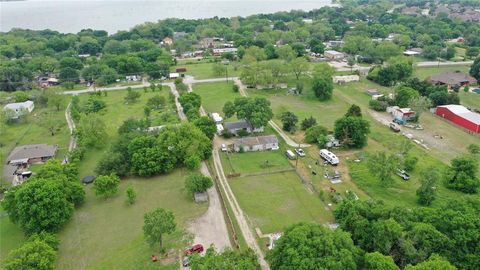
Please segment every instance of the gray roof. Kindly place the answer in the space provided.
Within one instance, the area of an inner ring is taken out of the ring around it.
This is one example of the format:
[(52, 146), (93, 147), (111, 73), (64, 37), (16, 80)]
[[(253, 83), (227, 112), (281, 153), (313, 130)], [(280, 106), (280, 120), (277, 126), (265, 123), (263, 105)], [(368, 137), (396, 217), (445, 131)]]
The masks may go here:
[(248, 137), (236, 139), (234, 141), (234, 145), (250, 146), (257, 145), (264, 145), (269, 144), (278, 143), (278, 138), (274, 135), (266, 135), (268, 136)]
[(245, 120), (239, 120), (241, 121), (231, 122), (225, 122), (224, 124), (226, 129), (231, 130), (244, 129), (248, 129), (248, 128), (252, 129), (252, 127), (250, 123), (249, 123)]
[(37, 144), (33, 144), (31, 145), (25, 145), (17, 147), (11, 152), (7, 159), (7, 163), (13, 160), (38, 158), (47, 157), (54, 157), (58, 149), (57, 145)]
[(476, 81), (475, 78), (460, 72), (446, 72), (441, 74), (432, 76), (430, 77), (430, 81), (434, 82), (435, 83), (440, 83), (450, 85), (459, 85), (465, 83), (469, 83), (473, 84), (477, 82)]

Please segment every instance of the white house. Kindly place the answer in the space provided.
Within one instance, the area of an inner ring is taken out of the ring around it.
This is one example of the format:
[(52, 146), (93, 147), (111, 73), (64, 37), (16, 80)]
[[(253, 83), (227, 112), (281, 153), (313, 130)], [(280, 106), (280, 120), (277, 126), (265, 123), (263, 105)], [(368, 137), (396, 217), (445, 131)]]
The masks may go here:
[(325, 58), (329, 59), (330, 60), (340, 60), (346, 57), (344, 53), (333, 50), (326, 50), (324, 53)]
[(34, 107), (34, 102), (29, 100), (28, 101), (16, 103), (10, 103), (4, 106), (4, 111), (11, 110), (9, 111), (13, 111), (12, 119), (13, 118), (17, 118), (21, 116), (26, 113), (30, 113), (33, 111)]
[(267, 135), (269, 136), (248, 137), (236, 139), (234, 141), (234, 149), (237, 153), (238, 152), (242, 150), (247, 152), (250, 151), (278, 150), (278, 140), (276, 136), (274, 135)]

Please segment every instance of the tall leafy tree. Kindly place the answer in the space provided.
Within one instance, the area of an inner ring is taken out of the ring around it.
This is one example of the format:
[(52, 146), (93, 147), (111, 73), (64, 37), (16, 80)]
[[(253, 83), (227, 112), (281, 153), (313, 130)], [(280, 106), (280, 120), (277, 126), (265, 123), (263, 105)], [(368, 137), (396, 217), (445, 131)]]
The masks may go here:
[(152, 211), (148, 212), (144, 215), (144, 222), (143, 229), (145, 238), (148, 244), (152, 246), (159, 245), (161, 250), (163, 248), (163, 236), (166, 234), (170, 234), (174, 232), (176, 228), (175, 218), (172, 212), (165, 210), (161, 208), (157, 208)]
[(55, 263), (57, 255), (54, 249), (46, 243), (40, 240), (26, 241), (21, 247), (10, 252), (10, 253), (6, 259), (4, 267), (5, 270), (51, 270), (55, 269)]
[(335, 137), (342, 142), (345, 146), (355, 148), (360, 148), (366, 145), (367, 141), (367, 136), (370, 131), (369, 122), (359, 117), (342, 117), (335, 122), (335, 127), (334, 129)]
[(99, 196), (106, 198), (111, 197), (117, 193), (118, 191), (118, 186), (120, 182), (120, 180), (117, 175), (112, 174), (111, 175), (105, 176), (99, 176), (95, 179), (93, 188), (95, 192), (96, 195)]
[(323, 76), (315, 76), (313, 79), (312, 85), (312, 89), (315, 94), (315, 95), (319, 100), (323, 101), (331, 99), (333, 91), (334, 86), (331, 78), (327, 78)]
[(379, 152), (374, 155), (370, 158), (368, 162), (369, 166), (368, 167), (371, 173), (379, 178), (383, 186), (389, 186), (394, 182), (392, 177), (398, 167), (400, 163), (400, 159), (394, 154), (389, 155), (385, 152)]
[(361, 251), (353, 243), (349, 234), (339, 230), (332, 231), (318, 224), (299, 223), (291, 226), (286, 229), (282, 237), (276, 241), (274, 249), (266, 255), (272, 270), (283, 269), (356, 269), (359, 265), (361, 257)]
[(283, 124), (283, 130), (290, 132), (294, 132), (295, 131), (297, 127), (296, 126), (298, 122), (298, 118), (294, 113), (290, 112), (285, 112), (281, 114), (281, 120)]
[(365, 254), (365, 265), (366, 269), (373, 270), (399, 270), (399, 268), (394, 262), (392, 257), (388, 256), (386, 256), (378, 252), (372, 252), (374, 253), (369, 253)]
[(466, 193), (477, 193), (480, 187), (480, 180), (478, 176), (478, 162), (476, 162), (474, 158), (467, 156), (461, 156), (452, 160), (450, 168), (447, 171), (445, 175), (445, 183), (448, 188), (453, 189), (459, 190)]

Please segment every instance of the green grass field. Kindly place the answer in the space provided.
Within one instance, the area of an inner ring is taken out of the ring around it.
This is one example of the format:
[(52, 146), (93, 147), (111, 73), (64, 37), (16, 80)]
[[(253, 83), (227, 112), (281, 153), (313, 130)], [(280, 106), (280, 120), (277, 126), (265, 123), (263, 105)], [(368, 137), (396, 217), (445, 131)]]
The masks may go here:
[[(57, 158), (62, 159), (67, 152), (70, 138), (70, 132), (66, 123), (65, 115), (64, 111), (66, 107), (60, 108), (59, 112), (54, 108), (42, 108), (38, 106), (26, 117), (26, 121), (22, 120), (21, 122), (10, 124), (5, 124), (2, 118), (0, 125), (0, 161), (2, 165), (0, 167), (0, 176), (3, 180), (3, 165), (10, 152), (17, 146), (28, 144), (39, 144), (43, 143), (55, 145), (58, 145), (59, 151), (57, 154)], [(46, 118), (47, 117), (58, 123), (60, 128), (58, 132), (53, 136), (43, 123)]]
[(295, 172), (286, 172), (282, 173), (276, 173), (267, 175), (232, 178), (229, 182), (240, 204), (254, 227), (259, 227), (263, 233), (269, 233), (282, 231), (288, 226), (302, 221), (309, 222), (314, 222), (322, 224), (333, 221), (333, 217), (330, 211), (326, 210), (324, 205), (317, 195), (309, 192)]
[[(56, 269), (178, 269), (178, 264), (171, 267), (160, 267), (159, 263), (153, 264), (150, 260), (150, 254), (158, 254), (158, 248), (150, 248), (143, 239), (143, 214), (158, 207), (160, 207), (174, 212), (178, 231), (165, 239), (167, 250), (172, 248), (181, 249), (190, 244), (184, 234), (189, 220), (203, 213), (207, 209), (207, 204), (196, 205), (186, 194), (183, 189), (185, 171), (179, 169), (170, 174), (147, 179), (133, 178), (122, 180), (118, 193), (115, 197), (105, 200), (95, 196), (91, 186), (86, 187), (87, 196), (84, 205), (77, 209), (72, 219), (59, 234), (61, 242)], [(126, 202), (125, 188), (131, 186), (137, 191), (137, 202), (129, 207)]]
[(4, 263), (6, 258), (11, 250), (18, 248), (25, 240), (25, 237), (22, 230), (16, 225), (12, 223), (3, 208), (0, 208), (0, 264), (0, 268)]
[(236, 97), (240, 97), (240, 93), (232, 91), (233, 82), (218, 82), (216, 83), (206, 83), (194, 84), (192, 87), (194, 92), (200, 95), (202, 99), (202, 105), (204, 109), (208, 112), (216, 112), (223, 116), (222, 110), (224, 105), (227, 101), (233, 101)]
[(189, 62), (185, 64), (180, 63), (176, 66), (170, 69), (173, 73), (177, 67), (184, 67), (188, 70), (184, 73), (187, 75), (193, 76), (197, 79), (201, 79), (216, 78), (228, 76), (229, 77), (239, 76), (240, 72), (234, 65), (235, 64), (226, 65), (226, 73), (218, 74), (214, 74), (213, 67), (215, 63), (211, 62), (200, 61), (195, 63)]
[(415, 76), (419, 78), (420, 79), (425, 79), (430, 76), (435, 75), (437, 75), (446, 72), (452, 72), (459, 71), (468, 74), (470, 67), (466, 66), (442, 66), (438, 67), (419, 67), (415, 68)]
[[(114, 91), (108, 92), (108, 97), (101, 97), (106, 103), (107, 106), (105, 110), (99, 112), (99, 114), (105, 123), (109, 138), (107, 142), (110, 142), (118, 135), (117, 132), (118, 129), (124, 121), (130, 118), (139, 119), (144, 117), (144, 108), (148, 99), (158, 94), (165, 97), (167, 101), (167, 104), (165, 108), (158, 111), (152, 111), (150, 118), (152, 122), (152, 126), (155, 126), (178, 122), (178, 118), (171, 102), (169, 100), (169, 89), (164, 87), (163, 90), (154, 92), (149, 91), (146, 93), (142, 90), (135, 90), (140, 92), (141, 96), (137, 102), (133, 104), (125, 104), (124, 99), (126, 95), (126, 91)], [(107, 143), (107, 145), (100, 149), (91, 149), (86, 152), (84, 160), (82, 160), (80, 167), (80, 173), (82, 177), (88, 175), (94, 174), (94, 170), (98, 161), (102, 158), (103, 154), (108, 148), (109, 144)], [(87, 93), (80, 96), (81, 102), (87, 100), (89, 96)]]
[(461, 104), (467, 107), (471, 108), (475, 108), (480, 109), (480, 94), (469, 92), (459, 91), (459, 95)]
[(242, 175), (247, 174), (263, 173), (275, 171), (292, 169), (292, 166), (291, 166), (281, 150), (275, 151), (250, 152), (240, 153), (221, 153), (221, 157), (225, 172), (227, 175), (233, 173), (241, 173)]

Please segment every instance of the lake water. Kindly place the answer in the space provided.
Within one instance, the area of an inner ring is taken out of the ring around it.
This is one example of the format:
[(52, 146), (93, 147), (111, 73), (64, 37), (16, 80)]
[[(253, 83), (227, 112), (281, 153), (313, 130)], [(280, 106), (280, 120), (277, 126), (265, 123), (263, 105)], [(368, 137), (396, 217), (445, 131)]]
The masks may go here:
[(152, 22), (167, 18), (183, 18), (188, 19), (217, 17), (246, 16), (261, 13), (270, 13), (278, 11), (303, 10), (317, 9), (330, 4), (330, 0), (293, 1), (289, 0), (245, 0), (241, 1), (235, 0), (212, 1), (206, 0), (179, 0), (175, 1), (167, 0), (148, 1), (142, 0), (96, 0), (85, 1), (71, 0), (58, 1), (36, 0), (23, 1), (0, 2), (0, 31), (5, 32), (13, 28), (40, 29), (50, 29), (62, 32), (69, 32), (74, 33), (86, 28), (107, 30), (110, 34), (120, 30), (128, 30), (134, 26), (148, 21)]

